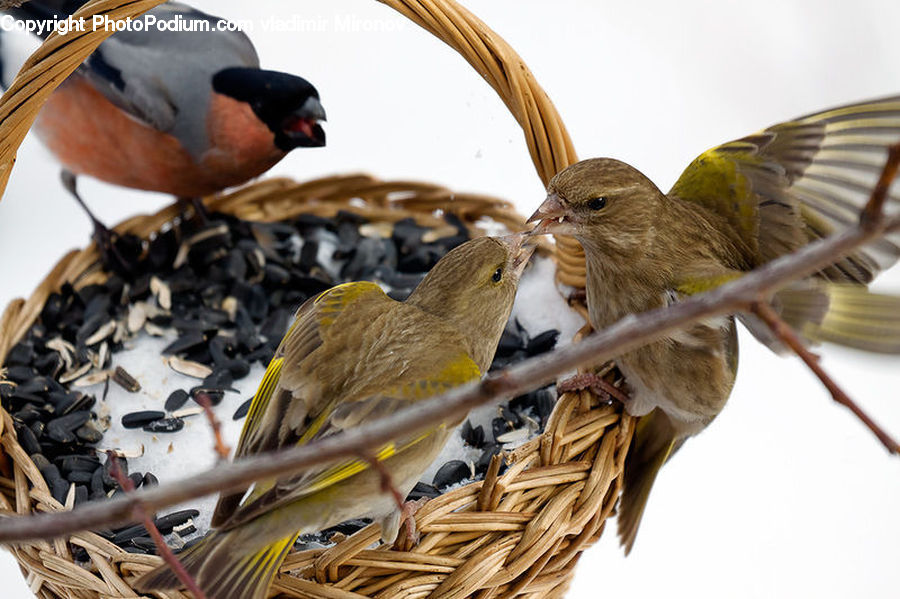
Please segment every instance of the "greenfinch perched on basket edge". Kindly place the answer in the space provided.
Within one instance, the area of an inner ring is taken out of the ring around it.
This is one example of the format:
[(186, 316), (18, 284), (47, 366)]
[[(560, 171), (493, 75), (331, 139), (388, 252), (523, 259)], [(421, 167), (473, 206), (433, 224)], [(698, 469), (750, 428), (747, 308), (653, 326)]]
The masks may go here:
[[(779, 124), (758, 133), (708, 150), (688, 166), (668, 194), (662, 193), (647, 177), (627, 164), (608, 158), (584, 160), (561, 171), (549, 182), (547, 199), (528, 221), (542, 221), (536, 232), (572, 235), (583, 245), (586, 259), (586, 295), (591, 325), (599, 330), (626, 316), (654, 309), (717, 286), (767, 262), (856, 222), (887, 157), (887, 146), (900, 141), (900, 96), (838, 108)], [(734, 316), (701, 321), (615, 359), (631, 391), (626, 407), (630, 414), (640, 417), (626, 462), (618, 520), (619, 536), (626, 553), (630, 552), (652, 484), (661, 466), (688, 438), (704, 429), (723, 408), (735, 381), (738, 351)], [(870, 351), (900, 354), (900, 298), (869, 293), (864, 286), (898, 259), (900, 246), (886, 237), (777, 292), (771, 301), (782, 317), (810, 341), (830, 341)], [(739, 317), (756, 337), (777, 351), (779, 344), (760, 322), (744, 314)], [(898, 195), (895, 187), (889, 202), (895, 210)]]
[[(520, 276), (533, 250), (524, 233), (500, 238), (482, 237), (463, 243), (441, 259), (403, 303), (390, 298), (373, 282), (341, 284), (303, 303), (269, 366), (253, 400), (234, 458), (301, 444), (335, 434), (483, 376), (487, 371), (511, 311)], [(382, 520), (382, 539), (393, 542), (402, 521), (394, 499), (382, 489), (381, 475), (363, 459), (348, 459), (281, 480), (260, 481), (246, 490), (221, 494), (212, 521), (213, 531), (201, 542), (178, 557), (210, 599), (263, 599), (278, 568), (301, 532), (316, 532), (352, 518), (367, 516)], [(426, 432), (411, 435), (399, 430), (395, 441), (372, 452), (391, 475), (394, 487), (405, 497), (438, 454), (457, 422), (445, 422)], [(162, 590), (180, 586), (173, 572), (165, 565), (137, 580), (135, 589)]]

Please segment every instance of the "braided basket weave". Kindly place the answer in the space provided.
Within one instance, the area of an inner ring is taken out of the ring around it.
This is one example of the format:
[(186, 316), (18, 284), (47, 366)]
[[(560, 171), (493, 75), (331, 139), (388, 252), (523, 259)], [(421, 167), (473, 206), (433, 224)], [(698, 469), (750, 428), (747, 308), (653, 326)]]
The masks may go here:
[[(371, 547), (379, 538), (378, 526), (372, 525), (328, 548), (292, 553), (272, 587), (272, 596), (315, 599), (514, 597), (547, 598), (563, 596), (581, 552), (598, 539), (619, 495), (623, 464), (633, 428), (630, 417), (585, 391), (566, 394), (559, 400), (543, 434), (508, 455), (495, 457), (484, 479), (430, 500), (415, 516), (422, 537), (417, 547)], [(300, 184), (284, 179), (269, 179), (225, 195), (205, 199), (208, 209), (255, 221), (279, 221), (304, 213), (332, 216), (340, 209), (359, 213), (371, 220), (391, 222), (412, 216), (423, 225), (443, 223), (434, 211), (453, 212), (470, 225), (485, 215), (515, 231), (523, 229), (523, 220), (507, 202), (488, 197), (453, 193), (439, 186), (405, 182), (387, 183), (362, 174), (321, 179)], [(496, 90), (522, 128), (537, 171), (544, 182), (576, 159), (571, 142), (556, 110), (518, 55), (482, 22), (451, 0), (382, 0), (458, 51)], [(161, 563), (159, 557), (131, 554), (93, 533), (84, 532), (50, 542), (24, 543), (11, 548), (35, 594), (44, 598), (89, 599), (139, 597), (128, 582)], [(0, 193), (6, 185), (19, 145), (47, 96), (109, 33), (72, 31), (65, 36), (52, 35), (24, 66), (0, 102)], [(17, 441), (11, 416), (0, 409), (0, 509), (8, 515), (68, 509), (52, 497), (39, 471)], [(105, 280), (94, 245), (65, 254), (29, 299), (12, 301), (0, 319), (0, 362), (34, 322), (48, 295), (69, 281), (77, 288)], [(577, 287), (584, 285), (583, 254), (576, 241), (558, 238), (555, 249), (558, 281)], [(106, 14), (113, 18), (135, 17), (163, 0), (96, 0), (85, 5), (75, 16)], [(119, 233), (131, 232), (145, 239), (179, 214), (175, 204), (155, 214), (134, 217), (115, 227)], [(74, 564), (69, 544), (83, 547), (91, 559), (90, 569)], [(160, 597), (185, 598), (185, 593), (167, 592)], [(509, 467), (498, 477), (502, 458)]]

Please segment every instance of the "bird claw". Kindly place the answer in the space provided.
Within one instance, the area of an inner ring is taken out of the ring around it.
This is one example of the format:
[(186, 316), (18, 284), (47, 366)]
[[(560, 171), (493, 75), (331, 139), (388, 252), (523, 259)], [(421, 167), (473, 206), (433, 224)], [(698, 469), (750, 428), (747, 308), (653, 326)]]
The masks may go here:
[(624, 403), (628, 401), (627, 395), (621, 390), (610, 383), (600, 376), (594, 373), (580, 373), (558, 383), (556, 387), (559, 395), (571, 392), (583, 390), (589, 390), (601, 397), (608, 399), (614, 398)]
[(421, 536), (416, 526), (415, 515), (429, 499), (424, 497), (417, 500), (413, 500), (405, 501), (401, 510), (401, 523), (406, 522), (406, 539), (409, 547), (414, 547), (419, 543)]

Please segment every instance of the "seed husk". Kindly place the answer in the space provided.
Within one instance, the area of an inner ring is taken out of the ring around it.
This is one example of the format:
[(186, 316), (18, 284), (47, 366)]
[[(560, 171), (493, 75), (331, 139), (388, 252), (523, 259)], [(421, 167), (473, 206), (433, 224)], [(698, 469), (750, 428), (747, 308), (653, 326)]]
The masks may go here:
[(141, 390), (141, 385), (136, 379), (121, 366), (117, 366), (114, 371), (111, 379), (128, 392), (134, 393)]
[(189, 360), (183, 359), (176, 356), (169, 356), (166, 360), (167, 365), (178, 373), (195, 378), (204, 379), (209, 376), (213, 372), (211, 368), (203, 364)]

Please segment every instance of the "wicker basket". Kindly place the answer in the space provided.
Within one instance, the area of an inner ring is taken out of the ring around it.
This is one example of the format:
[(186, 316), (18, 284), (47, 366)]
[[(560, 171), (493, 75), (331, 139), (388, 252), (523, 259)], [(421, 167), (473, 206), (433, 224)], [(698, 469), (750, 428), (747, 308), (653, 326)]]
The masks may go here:
[[(561, 397), (542, 435), (504, 457), (509, 467), (500, 477), (501, 457), (495, 457), (485, 478), (429, 501), (415, 516), (422, 541), (415, 547), (371, 547), (378, 537), (377, 526), (371, 526), (327, 548), (290, 554), (272, 588), (273, 596), (331, 599), (368, 598), (563, 597), (580, 553), (597, 540), (614, 507), (621, 485), (621, 473), (633, 426), (630, 418), (585, 391)], [(269, 179), (229, 194), (205, 199), (209, 208), (248, 220), (275, 221), (310, 212), (326, 216), (348, 209), (374, 220), (394, 221), (411, 216), (426, 225), (437, 222), (436, 210), (453, 212), (470, 224), (484, 215), (520, 231), (524, 221), (507, 202), (482, 196), (457, 194), (438, 186), (406, 182), (388, 183), (361, 174), (297, 183), (282, 179)], [(383, 1), (457, 50), (493, 86), (522, 127), (536, 168), (543, 181), (576, 159), (568, 135), (550, 101), (516, 53), (487, 26), (451, 0)], [(55, 541), (22, 544), (11, 548), (38, 597), (85, 599), (138, 597), (128, 582), (161, 563), (158, 557), (130, 554), (95, 534), (86, 532)], [(71, 32), (66, 36), (52, 35), (22, 69), (0, 103), (0, 192), (5, 185), (18, 147), (46, 97), (107, 36), (102, 32)], [(52, 497), (38, 469), (17, 442), (10, 415), (0, 409), (0, 509), (16, 514), (67, 509)], [(95, 246), (65, 255), (28, 300), (13, 300), (0, 319), (0, 359), (26, 333), (49, 294), (68, 281), (79, 287), (104, 280)], [(572, 286), (583, 286), (584, 270), (582, 249), (571, 239), (556, 239), (557, 279)], [(139, 15), (163, 0), (97, 0), (86, 5), (78, 16), (107, 13), (112, 19)], [(115, 229), (147, 238), (179, 214), (174, 204), (156, 214), (131, 218)], [(90, 570), (74, 563), (69, 543), (83, 547), (92, 560)], [(160, 597), (183, 598), (185, 594), (171, 591)]]

